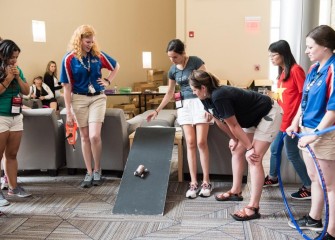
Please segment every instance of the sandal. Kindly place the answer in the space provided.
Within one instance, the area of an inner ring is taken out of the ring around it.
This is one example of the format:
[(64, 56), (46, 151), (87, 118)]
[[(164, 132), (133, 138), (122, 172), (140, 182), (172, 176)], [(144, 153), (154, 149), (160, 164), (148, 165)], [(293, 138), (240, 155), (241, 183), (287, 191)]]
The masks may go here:
[(229, 191), (216, 195), (215, 198), (218, 201), (243, 201), (242, 192), (241, 192), (237, 194), (231, 193), (230, 189)]
[[(262, 216), (259, 213), (259, 208), (251, 207), (252, 206), (247, 206), (240, 210), (239, 210), (233, 214), (230, 215), (237, 221), (246, 221), (260, 218)], [(249, 209), (255, 212), (251, 215), (247, 215), (245, 211), (245, 209)]]

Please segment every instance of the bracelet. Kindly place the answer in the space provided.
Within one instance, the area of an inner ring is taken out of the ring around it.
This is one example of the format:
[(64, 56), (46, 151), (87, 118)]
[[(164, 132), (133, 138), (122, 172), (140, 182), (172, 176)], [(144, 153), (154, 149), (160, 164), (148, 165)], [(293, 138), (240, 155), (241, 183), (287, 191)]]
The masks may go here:
[(108, 81), (109, 85), (111, 84), (110, 80), (106, 78), (103, 79), (106, 81)]
[(3, 83), (2, 81), (1, 84), (6, 90), (8, 87), (6, 87)]
[(255, 147), (253, 145), (252, 147), (246, 150), (247, 151), (249, 151)]
[(154, 110), (157, 114), (158, 116), (158, 111), (156, 109)]

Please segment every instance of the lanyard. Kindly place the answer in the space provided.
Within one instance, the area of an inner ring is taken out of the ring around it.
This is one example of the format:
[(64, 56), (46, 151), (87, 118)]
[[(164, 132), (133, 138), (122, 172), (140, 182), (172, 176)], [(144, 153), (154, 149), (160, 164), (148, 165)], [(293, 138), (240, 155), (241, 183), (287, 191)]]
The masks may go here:
[(322, 75), (322, 72), (318, 72), (320, 73), (317, 73), (312, 81), (308, 83), (303, 93), (301, 104), (301, 108), (303, 114), (305, 110), (307, 105), (308, 97), (308, 96), (310, 89)]

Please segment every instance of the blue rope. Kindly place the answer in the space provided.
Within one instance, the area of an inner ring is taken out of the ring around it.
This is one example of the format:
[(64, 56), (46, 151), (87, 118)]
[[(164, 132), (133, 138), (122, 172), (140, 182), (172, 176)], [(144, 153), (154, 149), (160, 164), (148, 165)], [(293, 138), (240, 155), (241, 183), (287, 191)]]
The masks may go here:
[[(302, 231), (295, 220), (289, 205), (286, 198), (282, 181), (281, 176), (280, 168), (281, 162), (281, 154), (283, 146), (283, 140), (285, 136), (286, 138), (287, 133), (284, 133), (278, 145), (277, 155), (276, 156), (277, 158), (276, 165), (278, 173), (278, 178), (279, 186), (285, 206), (291, 219), (299, 233), (306, 239), (310, 240), (312, 238), (310, 238), (305, 234)], [(313, 159), (315, 167), (316, 167), (323, 191), (324, 195), (325, 215), (325, 221), (324, 228), (321, 234), (317, 239), (322, 239), (324, 236), (326, 234), (329, 220), (329, 204), (326, 185), (325, 182), (322, 171), (318, 162), (316, 158), (315, 154), (308, 144), (307, 146), (306, 146)], [(302, 136), (315, 135), (319, 136), (321, 135), (332, 131), (335, 130), (335, 126), (332, 126), (332, 127), (312, 133), (303, 133), (297, 134), (299, 133), (292, 133), (299, 138), (304, 137)]]

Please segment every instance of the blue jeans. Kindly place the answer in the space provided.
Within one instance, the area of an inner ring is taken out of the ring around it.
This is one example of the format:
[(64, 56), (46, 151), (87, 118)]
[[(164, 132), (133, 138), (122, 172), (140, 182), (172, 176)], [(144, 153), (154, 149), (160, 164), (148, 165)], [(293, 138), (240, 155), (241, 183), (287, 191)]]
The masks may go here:
[[(304, 186), (309, 187), (311, 186), (311, 181), (307, 173), (306, 165), (305, 164), (299, 153), (299, 149), (297, 145), (298, 143), (298, 136), (293, 139), (290, 137), (286, 136), (284, 139), (285, 152), (288, 159), (292, 163), (295, 170), (299, 176)], [(276, 163), (278, 147), (280, 141), (285, 132), (281, 132), (280, 130), (275, 139), (272, 143), (270, 148), (271, 152), (270, 163), (270, 173), (269, 173), (271, 177), (277, 177), (277, 170)], [(282, 149), (279, 150), (282, 151)]]

